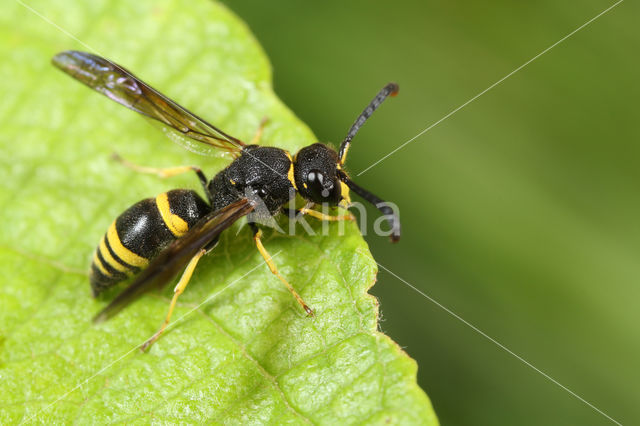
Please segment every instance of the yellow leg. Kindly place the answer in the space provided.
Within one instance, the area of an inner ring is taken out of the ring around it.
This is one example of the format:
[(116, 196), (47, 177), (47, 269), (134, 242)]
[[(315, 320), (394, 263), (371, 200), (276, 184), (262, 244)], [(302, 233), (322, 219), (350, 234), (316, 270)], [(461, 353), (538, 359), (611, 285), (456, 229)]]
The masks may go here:
[(193, 166), (182, 166), (167, 168), (157, 168), (142, 166), (132, 163), (126, 160), (121, 157), (116, 153), (112, 154), (112, 158), (120, 163), (124, 166), (128, 168), (137, 172), (149, 174), (154, 174), (162, 178), (166, 178), (174, 176), (188, 172), (193, 171), (197, 173), (200, 172), (200, 168)]
[(324, 213), (317, 211), (307, 207), (305, 207), (301, 209), (300, 208), (299, 213), (308, 215), (316, 218), (320, 220), (329, 221), (355, 220), (355, 216), (353, 214), (349, 213), (346, 215), (333, 216), (324, 214)]
[(268, 121), (268, 117), (264, 117), (261, 121), (257, 131), (256, 132), (250, 143), (252, 145), (259, 144), (260, 141), (262, 137), (264, 129)]
[(157, 332), (140, 347), (141, 351), (146, 351), (161, 335), (164, 331), (169, 323), (178, 298), (184, 291), (190, 280), (198, 262), (202, 256), (206, 253), (206, 249), (202, 249), (190, 260), (174, 290), (174, 295), (171, 301), (168, 313), (163, 323)]
[(254, 235), (254, 240), (258, 249), (260, 253), (263, 257), (269, 268), (272, 273), (277, 276), (280, 280), (287, 288), (297, 301), (302, 307), (304, 309), (308, 316), (314, 316), (313, 310), (309, 307), (286, 279), (280, 275), (271, 257), (263, 245), (261, 240), (262, 234), (262, 230), (258, 230)]

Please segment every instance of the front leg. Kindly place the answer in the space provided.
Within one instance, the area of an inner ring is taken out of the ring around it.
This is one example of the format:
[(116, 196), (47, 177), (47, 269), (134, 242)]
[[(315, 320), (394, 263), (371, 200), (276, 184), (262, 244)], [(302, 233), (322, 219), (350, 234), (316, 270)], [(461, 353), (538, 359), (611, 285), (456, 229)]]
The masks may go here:
[(307, 215), (318, 219), (324, 221), (344, 221), (348, 220), (355, 221), (355, 216), (349, 212), (345, 215), (340, 215), (336, 216), (328, 215), (313, 209), (314, 203), (308, 203), (301, 209), (296, 210), (292, 212), (290, 209), (287, 209), (289, 217), (294, 220), (298, 215)]

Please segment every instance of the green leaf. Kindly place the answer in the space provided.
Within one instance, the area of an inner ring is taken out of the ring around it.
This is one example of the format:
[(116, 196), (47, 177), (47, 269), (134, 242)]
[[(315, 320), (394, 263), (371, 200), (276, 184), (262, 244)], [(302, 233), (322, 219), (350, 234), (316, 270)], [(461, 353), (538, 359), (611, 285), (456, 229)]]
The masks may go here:
[(376, 265), (355, 225), (347, 224), (345, 235), (339, 235), (339, 224), (331, 224), (328, 236), (268, 234), (265, 243), (282, 272), (316, 311), (316, 318), (307, 318), (278, 279), (269, 272), (245, 228), (228, 230), (218, 247), (201, 262), (174, 315), (174, 325), (145, 355), (136, 348), (156, 330), (167, 311), (171, 288), (142, 297), (110, 321), (95, 327), (89, 318), (109, 301), (91, 299), (86, 271), (96, 245), (112, 219), (135, 201), (175, 187), (199, 188), (194, 176), (181, 176), (167, 180), (136, 174), (109, 160), (113, 150), (132, 161), (158, 167), (196, 163), (210, 176), (228, 163), (221, 158), (199, 157), (174, 145), (134, 113), (88, 90), (50, 65), (50, 58), (61, 49), (89, 49), (55, 27), (59, 26), (102, 55), (123, 64), (156, 87), (235, 136), (249, 140), (264, 116), (271, 118), (262, 141), (294, 151), (316, 139), (273, 94), (268, 60), (246, 27), (223, 6), (205, 1), (75, 2), (33, 0), (25, 6), (16, 1), (5, 4), (1, 18), (0, 193), (1, 212), (0, 257), (3, 282), (0, 309), (0, 424), (28, 421), (41, 423), (182, 422), (249, 423), (394, 423), (437, 424), (429, 400), (415, 382), (417, 365), (390, 339), (377, 331), (378, 309), (375, 299), (366, 293), (375, 280)]

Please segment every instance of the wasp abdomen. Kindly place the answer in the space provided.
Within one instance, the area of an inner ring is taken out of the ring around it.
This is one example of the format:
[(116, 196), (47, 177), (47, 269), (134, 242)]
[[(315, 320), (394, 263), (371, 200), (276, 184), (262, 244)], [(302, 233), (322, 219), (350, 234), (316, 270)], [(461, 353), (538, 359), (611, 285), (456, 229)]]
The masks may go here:
[(136, 203), (120, 215), (111, 225), (101, 241), (93, 257), (90, 280), (94, 296), (109, 287), (144, 269), (155, 256), (175, 240), (185, 234), (196, 222), (210, 211), (210, 207), (195, 191), (178, 189), (162, 193), (155, 198), (149, 198)]

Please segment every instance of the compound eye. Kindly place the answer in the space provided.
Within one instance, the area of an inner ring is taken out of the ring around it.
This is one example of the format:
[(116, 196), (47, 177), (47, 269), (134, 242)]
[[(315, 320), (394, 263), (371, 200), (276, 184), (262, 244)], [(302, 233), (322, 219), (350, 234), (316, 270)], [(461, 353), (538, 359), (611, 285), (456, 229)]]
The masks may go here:
[[(331, 190), (333, 186), (332, 182), (325, 183), (325, 176), (321, 171), (317, 170), (311, 170), (307, 176), (307, 184), (311, 193), (315, 199), (325, 199), (329, 197)], [(324, 186), (327, 185), (328, 187)]]

